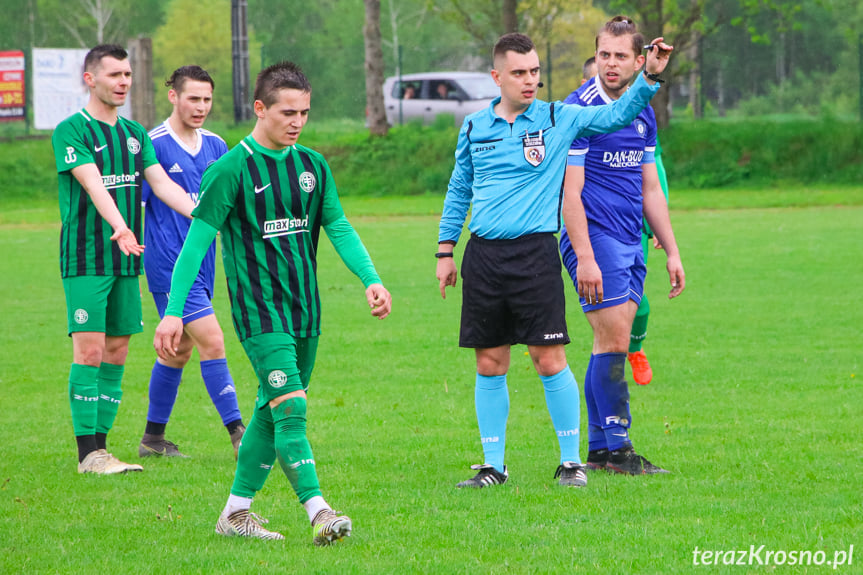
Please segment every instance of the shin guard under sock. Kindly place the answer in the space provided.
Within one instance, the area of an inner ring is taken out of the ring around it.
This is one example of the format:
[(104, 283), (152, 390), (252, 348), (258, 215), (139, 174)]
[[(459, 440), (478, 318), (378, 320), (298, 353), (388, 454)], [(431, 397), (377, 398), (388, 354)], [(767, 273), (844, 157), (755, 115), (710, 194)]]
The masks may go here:
[(275, 449), (280, 465), (291, 484), (301, 503), (321, 494), (315, 463), (310, 445), (306, 435), (306, 417), (307, 405), (305, 397), (290, 397), (271, 409), (274, 423), (275, 443)]
[(230, 493), (237, 496), (251, 499), (262, 489), (275, 462), (276, 458), (274, 443), (273, 421), (269, 406), (256, 409), (243, 436), (239, 451), (234, 481)]
[(579, 425), (580, 419), (579, 392), (576, 381), (568, 365), (562, 370), (553, 376), (540, 376), (544, 389), (547, 406), (559, 443), (560, 449), (561, 463), (568, 461), (580, 463), (579, 446)]
[(475, 388), (475, 405), (478, 423), (484, 455), (484, 463), (491, 465), (502, 474), (504, 470), (505, 440), (507, 422), (510, 405), (506, 380), (506, 375), (494, 376), (484, 376), (477, 373)]

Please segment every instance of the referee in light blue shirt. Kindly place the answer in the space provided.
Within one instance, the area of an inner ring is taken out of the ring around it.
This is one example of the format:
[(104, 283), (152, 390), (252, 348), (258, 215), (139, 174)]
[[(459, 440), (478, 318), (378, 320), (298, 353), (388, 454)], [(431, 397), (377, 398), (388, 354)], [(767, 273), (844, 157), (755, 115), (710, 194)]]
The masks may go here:
[(559, 231), (567, 151), (574, 138), (613, 131), (630, 124), (658, 89), (654, 77), (665, 68), (672, 48), (657, 39), (658, 49), (650, 52), (645, 72), (621, 98), (608, 106), (586, 107), (535, 100), (540, 78), (539, 59), (532, 41), (525, 35), (513, 33), (502, 36), (494, 47), (492, 76), (502, 93), (488, 108), (466, 117), (459, 135), (454, 170), (449, 184), (439, 230), (437, 276), (443, 298), (447, 286), (455, 286), (458, 276), (452, 253), (472, 203), (471, 238), (464, 251), (460, 346), (475, 349), (477, 367), (475, 401), (485, 463), (472, 466), (477, 474), (456, 487), (483, 487), (505, 483), (508, 477), (504, 458), (509, 399), (506, 381), (512, 344), (525, 343), (544, 387), (548, 407), (560, 446), (560, 463), (554, 475), (562, 485), (579, 487), (587, 484), (578, 449), (579, 419), (579, 392), (562, 347), (569, 342), (565, 320), (565, 302), (560, 259), (554, 234)]

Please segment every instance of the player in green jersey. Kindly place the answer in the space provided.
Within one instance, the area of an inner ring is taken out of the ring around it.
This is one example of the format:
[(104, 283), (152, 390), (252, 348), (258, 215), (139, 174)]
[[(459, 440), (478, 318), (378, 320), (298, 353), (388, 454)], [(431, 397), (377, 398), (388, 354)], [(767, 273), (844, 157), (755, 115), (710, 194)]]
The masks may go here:
[(180, 187), (173, 183), (156, 160), (155, 152), (145, 129), (139, 124), (118, 116), (117, 109), (124, 103), (131, 84), (132, 73), (125, 49), (116, 45), (100, 45), (89, 51), (85, 58), (83, 79), (91, 94), (87, 106), (59, 124), (52, 137), (59, 183), (59, 203), (62, 222), (60, 264), (67, 305), (68, 329), (73, 345), (73, 359), (69, 379), (69, 394), (74, 432), (78, 447), (79, 473), (111, 474), (142, 470), (141, 465), (123, 463), (107, 451), (107, 437), (116, 416), (122, 395), (121, 382), (131, 334), (142, 331), (139, 279), (143, 246), (138, 243), (141, 232), (141, 202), (142, 182), (145, 178), (160, 198), (175, 210), (189, 217), (195, 205)]
[(316, 272), (317, 241), (322, 227), (349, 269), (361, 279), (372, 315), (382, 319), (391, 312), (391, 295), (382, 285), (365, 247), (343, 213), (329, 166), (321, 154), (297, 144), (310, 110), (311, 86), (302, 71), (293, 63), (283, 62), (264, 69), (256, 79), (254, 109), (257, 119), (253, 132), (204, 172), (199, 204), (172, 277), (168, 308), (155, 334), (154, 345), (161, 358), (174, 357), (183, 332), (181, 316), (185, 300), (207, 249), (219, 231), (235, 329), (259, 379), (256, 408), (242, 439), (233, 485), (226, 505), (216, 524), (217, 534), (281, 540), (283, 535), (263, 528), (264, 519), (249, 511), (253, 498), (263, 486), (276, 458), (309, 516), (315, 545), (325, 545), (350, 535), (352, 526), (350, 518), (332, 510), (321, 494), (312, 452), (306, 434), (306, 393), (315, 360), (321, 308)]

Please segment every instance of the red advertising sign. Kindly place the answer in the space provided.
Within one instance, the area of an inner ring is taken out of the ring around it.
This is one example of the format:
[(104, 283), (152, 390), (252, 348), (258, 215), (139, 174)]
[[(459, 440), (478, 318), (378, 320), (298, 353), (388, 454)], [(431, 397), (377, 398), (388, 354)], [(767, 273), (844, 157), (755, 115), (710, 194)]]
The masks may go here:
[(0, 51), (0, 121), (24, 120), (26, 99), (24, 82), (25, 76), (25, 62), (24, 53), (20, 51)]

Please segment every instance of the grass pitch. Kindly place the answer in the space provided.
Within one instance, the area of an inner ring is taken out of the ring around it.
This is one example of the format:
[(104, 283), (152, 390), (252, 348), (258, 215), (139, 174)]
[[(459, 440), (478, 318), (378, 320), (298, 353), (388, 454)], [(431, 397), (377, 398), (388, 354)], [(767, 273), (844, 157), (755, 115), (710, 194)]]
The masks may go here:
[[(314, 549), (308, 522), (280, 469), (275, 469), (253, 507), (287, 538), (282, 543), (220, 538), (212, 532), (231, 485), (234, 463), (229, 440), (205, 391), (195, 359), (187, 368), (168, 434), (191, 459), (143, 461), (145, 472), (115, 477), (78, 476), (67, 394), (71, 342), (65, 335), (65, 306), (58, 272), (56, 206), (46, 202), (4, 213), (0, 222), (0, 286), (4, 331), (0, 355), (0, 404), (5, 406), (0, 481), (0, 573), (599, 573), (689, 573), (698, 550), (823, 551), (827, 560), (854, 544), (858, 555), (837, 570), (859, 573), (863, 561), (860, 481), (863, 471), (860, 406), (861, 352), (861, 190), (837, 191), (851, 207), (831, 206), (702, 210), (692, 204), (672, 215), (688, 279), (683, 296), (670, 302), (662, 252), (651, 254), (647, 288), (652, 310), (646, 347), (655, 377), (648, 387), (631, 386), (635, 447), (674, 474), (635, 478), (591, 474), (586, 489), (563, 489), (552, 478), (559, 454), (540, 384), (523, 347), (514, 347), (509, 382), (511, 398), (507, 458), (512, 479), (503, 487), (470, 492), (453, 489), (482, 458), (473, 405), (474, 355), (457, 347), (459, 291), (441, 301), (434, 276), (437, 218), (443, 198), (345, 201), (346, 209), (394, 296), (394, 314), (383, 322), (369, 318), (360, 283), (339, 262), (327, 240), (322, 240), (319, 266), (324, 314), (324, 328), (309, 399), (309, 433), (326, 499), (354, 518), (354, 535), (339, 547)], [(124, 381), (125, 396), (108, 447), (123, 460), (136, 461), (137, 444), (145, 424), (156, 312), (142, 281), (145, 329), (133, 338)], [(253, 404), (256, 380), (230, 325), (223, 278), (217, 281), (217, 312), (226, 333), (228, 358), (246, 421)], [(589, 354), (591, 333), (567, 281), (571, 343), (566, 354), (580, 384)], [(760, 569), (793, 572), (825, 572), (831, 567), (724, 566), (720, 563), (703, 571), (737, 573)]]

